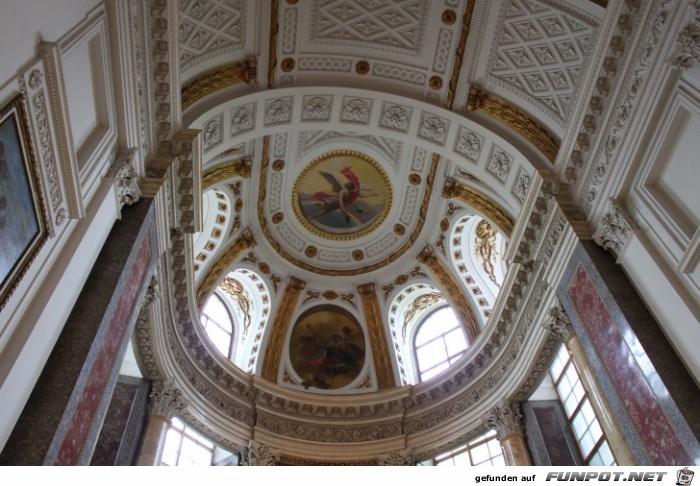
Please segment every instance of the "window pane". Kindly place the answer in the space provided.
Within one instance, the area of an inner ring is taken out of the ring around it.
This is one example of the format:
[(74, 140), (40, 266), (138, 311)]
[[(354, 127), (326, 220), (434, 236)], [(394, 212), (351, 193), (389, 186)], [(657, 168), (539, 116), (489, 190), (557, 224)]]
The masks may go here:
[(457, 354), (466, 349), (467, 345), (465, 334), (461, 327), (453, 330), (446, 334), (444, 338), (445, 340), (448, 355), (453, 356)]
[(453, 362), (461, 356), (467, 347), (466, 334), (450, 307), (444, 307), (432, 313), (421, 323), (416, 335), (415, 342), (416, 364), (422, 379), (426, 379), (433, 376), (444, 370)]
[(438, 363), (447, 359), (443, 341), (441, 340), (436, 340), (426, 344), (422, 347), (417, 349), (417, 355), (419, 368), (422, 370), (430, 368)]
[(482, 444), (472, 449), (471, 453), (474, 464), (477, 464), (489, 459), (490, 456), (487, 444)]
[(421, 380), (426, 380), (432, 377), (437, 375), (448, 368), (449, 366), (447, 362), (444, 362), (439, 365), (426, 371), (421, 373)]

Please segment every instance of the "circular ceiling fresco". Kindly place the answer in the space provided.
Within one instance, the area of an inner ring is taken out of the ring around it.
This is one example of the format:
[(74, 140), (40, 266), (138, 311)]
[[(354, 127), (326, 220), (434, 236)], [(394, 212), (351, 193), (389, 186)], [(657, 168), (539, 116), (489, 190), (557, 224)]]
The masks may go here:
[(331, 305), (320, 305), (306, 311), (300, 315), (293, 328), (289, 344), (289, 354), (292, 367), (306, 388), (313, 387), (321, 389), (339, 389), (349, 384), (358, 377), (363, 368), (365, 360), (365, 341), (362, 329), (354, 316), (343, 308)]
[(389, 179), (379, 164), (367, 155), (351, 150), (337, 150), (324, 153), (305, 166), (296, 180), (292, 195), (295, 213), (305, 228), (314, 234), (332, 240), (346, 240), (359, 238), (373, 231), (385, 220), (391, 206), (392, 192)]

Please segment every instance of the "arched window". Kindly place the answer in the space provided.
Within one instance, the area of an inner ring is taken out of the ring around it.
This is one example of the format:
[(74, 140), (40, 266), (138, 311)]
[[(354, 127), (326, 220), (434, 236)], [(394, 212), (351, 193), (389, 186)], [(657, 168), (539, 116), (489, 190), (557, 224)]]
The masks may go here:
[(424, 381), (440, 373), (445, 370), (462, 356), (467, 348), (467, 337), (463, 326), (457, 318), (452, 308), (448, 306), (444, 306), (429, 314), (420, 324), (415, 335), (414, 349), (420, 380)]
[(433, 461), (435, 466), (505, 466), (505, 460), (495, 431), (489, 431), (466, 444), (436, 457)]
[(578, 444), (584, 464), (610, 466), (617, 465), (609, 444), (589, 399), (588, 393), (583, 384), (571, 354), (565, 345), (561, 346), (549, 370), (569, 422)]
[(200, 316), (200, 320), (203, 327), (212, 343), (220, 353), (230, 359), (233, 352), (233, 342), (234, 330), (231, 316), (226, 306), (220, 297), (215, 292), (207, 301)]
[(182, 421), (174, 417), (171, 421), (171, 425), (166, 435), (164, 446), (159, 465), (168, 466), (211, 466), (215, 447), (213, 443), (192, 429), (186, 426)]

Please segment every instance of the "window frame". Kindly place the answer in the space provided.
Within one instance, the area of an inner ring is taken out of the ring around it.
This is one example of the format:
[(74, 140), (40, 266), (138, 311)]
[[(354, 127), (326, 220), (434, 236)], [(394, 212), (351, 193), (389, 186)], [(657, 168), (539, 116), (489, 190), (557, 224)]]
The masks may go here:
[[(423, 316), (414, 328), (411, 338), (411, 351), (415, 369), (416, 376), (419, 382), (423, 382), (439, 375), (451, 367), (453, 363), (461, 358), (469, 349), (469, 345), (466, 333), (464, 327), (457, 317), (455, 312), (449, 304), (436, 306)], [(438, 336), (432, 338), (419, 346), (423, 347), (439, 339), (443, 342), (445, 353), (447, 359), (437, 363), (425, 370), (421, 369), (420, 361), (418, 355), (418, 348), (416, 345), (416, 341), (420, 332), (427, 323), (439, 312), (446, 309), (451, 310), (455, 317), (456, 326), (452, 327)], [(456, 329), (460, 329), (465, 343), (465, 347), (451, 356), (448, 350), (445, 336)], [(447, 368), (439, 371), (437, 373), (424, 378), (423, 375), (433, 369), (444, 364), (447, 363)]]

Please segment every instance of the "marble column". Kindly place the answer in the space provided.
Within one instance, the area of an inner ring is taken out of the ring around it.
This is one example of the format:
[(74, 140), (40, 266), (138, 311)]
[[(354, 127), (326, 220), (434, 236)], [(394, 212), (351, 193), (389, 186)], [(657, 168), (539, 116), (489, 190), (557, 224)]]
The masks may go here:
[(170, 420), (175, 413), (185, 408), (185, 404), (181, 397), (181, 391), (170, 382), (154, 381), (149, 398), (148, 414), (136, 462), (136, 466), (153, 466), (158, 465), (162, 453), (166, 435), (171, 424)]
[(485, 422), (496, 431), (497, 437), (503, 451), (505, 460), (507, 465), (520, 466), (532, 466), (533, 464), (528, 446), (525, 437), (519, 403), (503, 400), (499, 404), (492, 408), (485, 418)]
[(586, 363), (583, 356), (589, 361), (585, 367), (600, 385), (627, 444), (636, 465), (685, 465), (700, 457), (700, 442), (697, 438), (700, 430), (700, 395), (698, 388), (680, 360), (653, 316), (648, 310), (626, 275), (611, 256), (624, 248), (625, 242), (635, 229), (628, 214), (621, 205), (613, 206), (613, 211), (605, 217), (596, 240), (602, 248), (589, 241), (580, 241), (574, 250), (559, 284), (558, 296), (579, 341), (569, 346), (580, 362)]
[(134, 203), (134, 195), (130, 200), (133, 204), (122, 209), (122, 218), (115, 223), (71, 312), (8, 442), (0, 455), (0, 465), (88, 465), (103, 423), (118, 376), (119, 365), (122, 361), (157, 260), (157, 247), (152, 200), (146, 198)]
[(618, 465), (633, 465), (637, 464), (605, 397), (605, 394), (597, 380), (588, 358), (581, 345), (580, 341), (574, 331), (570, 320), (561, 305), (556, 305), (549, 310), (549, 319), (544, 324), (550, 332), (556, 335), (563, 341), (570, 352), (584, 388), (588, 394), (589, 400), (599, 422)]

